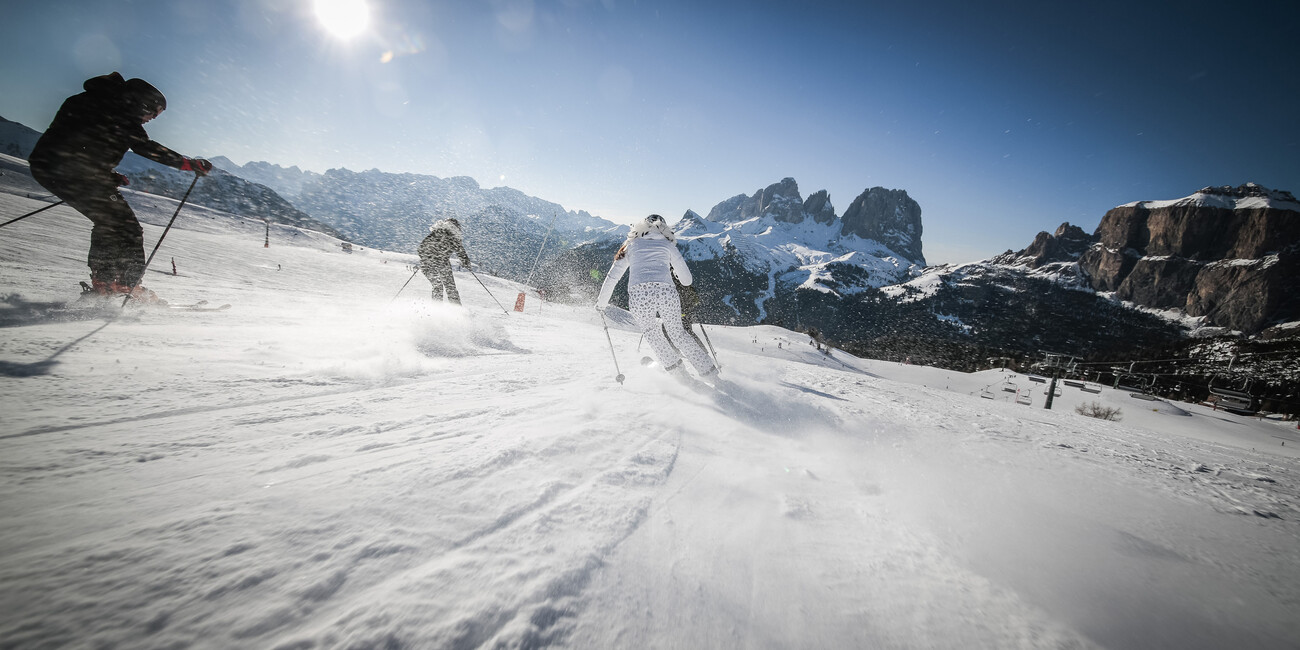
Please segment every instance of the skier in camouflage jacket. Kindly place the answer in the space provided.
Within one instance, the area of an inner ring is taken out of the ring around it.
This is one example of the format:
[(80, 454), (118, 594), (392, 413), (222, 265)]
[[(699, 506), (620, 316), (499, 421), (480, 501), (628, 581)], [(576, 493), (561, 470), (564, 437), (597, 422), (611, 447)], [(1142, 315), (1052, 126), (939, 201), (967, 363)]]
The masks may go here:
[(432, 284), (432, 296), (434, 300), (445, 300), (453, 303), (460, 304), (460, 299), (450, 264), (449, 258), (454, 255), (459, 258), (464, 268), (470, 268), (470, 260), (463, 244), (460, 222), (454, 218), (448, 218), (436, 222), (418, 248), (422, 271)]

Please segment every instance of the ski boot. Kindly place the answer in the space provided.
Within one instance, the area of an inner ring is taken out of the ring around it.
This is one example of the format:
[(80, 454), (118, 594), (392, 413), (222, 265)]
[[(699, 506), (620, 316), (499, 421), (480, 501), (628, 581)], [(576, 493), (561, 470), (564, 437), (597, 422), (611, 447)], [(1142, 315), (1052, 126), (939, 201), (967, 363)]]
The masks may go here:
[(130, 296), (130, 301), (141, 305), (158, 306), (167, 306), (167, 302), (158, 297), (156, 293), (140, 285), (132, 286), (118, 284), (114, 283), (115, 293)]
[(82, 289), (81, 299), (102, 298), (110, 298), (120, 296), (130, 296), (132, 302), (147, 305), (167, 306), (166, 302), (158, 297), (156, 293), (142, 286), (133, 286), (113, 281), (105, 281), (93, 278), (89, 285), (84, 281), (80, 282)]

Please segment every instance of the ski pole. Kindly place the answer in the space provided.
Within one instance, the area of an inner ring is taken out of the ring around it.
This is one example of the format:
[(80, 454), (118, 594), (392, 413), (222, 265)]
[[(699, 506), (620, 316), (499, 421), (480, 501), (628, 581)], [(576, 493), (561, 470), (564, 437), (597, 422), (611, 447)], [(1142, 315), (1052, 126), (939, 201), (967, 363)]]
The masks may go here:
[(508, 316), (509, 311), (504, 308), (501, 304), (490, 291), (473, 270), (473, 269), (467, 266), (466, 268), (473, 276), (485, 290), (488, 294)]
[(395, 300), (414, 277), (419, 271), (418, 265), (410, 277), (402, 286), (392, 300), (390, 300), (390, 304)]
[(597, 309), (598, 313), (600, 316), (609, 344), (617, 374), (615, 379), (621, 385), (624, 381), (625, 377), (618, 366), (617, 359), (609, 332), (607, 323), (605, 319), (603, 310)]
[(61, 200), (38, 209), (16, 218), (10, 220), (0, 225), (0, 227), (4, 227), (21, 220), (64, 203), (65, 201)]
[(715, 366), (719, 369), (721, 369), (721, 365), (717, 357), (716, 351), (713, 346), (708, 336), (703, 323), (698, 323), (707, 343), (714, 360)]
[(194, 179), (179, 203), (176, 209), (155, 246), (146, 260), (145, 264), (141, 272), (141, 277), (134, 282), (122, 304), (123, 309), (132, 296), (135, 290), (139, 285), (153, 258), (165, 238), (196, 184), (199, 178), (199, 174), (195, 173)]
[(525, 283), (526, 286), (531, 286), (531, 279), (536, 268), (539, 262), (545, 246), (553, 229), (557, 214), (553, 212), (553, 217), (547, 232), (539, 249), (539, 252), (533, 266)]

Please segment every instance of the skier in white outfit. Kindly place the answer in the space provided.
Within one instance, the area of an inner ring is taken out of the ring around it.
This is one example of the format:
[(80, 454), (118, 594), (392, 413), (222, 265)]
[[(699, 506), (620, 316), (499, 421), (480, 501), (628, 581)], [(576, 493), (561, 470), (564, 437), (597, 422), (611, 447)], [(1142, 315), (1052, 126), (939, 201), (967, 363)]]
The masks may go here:
[(634, 227), (619, 250), (602, 286), (596, 305), (599, 310), (605, 310), (616, 286), (624, 273), (630, 271), (628, 289), (630, 310), (660, 362), (671, 373), (680, 372), (682, 360), (678, 350), (687, 358), (700, 376), (707, 377), (718, 372), (715, 364), (696, 339), (683, 328), (680, 299), (672, 278), (673, 273), (685, 287), (694, 282), (689, 269), (675, 243), (675, 235), (662, 216), (652, 214)]

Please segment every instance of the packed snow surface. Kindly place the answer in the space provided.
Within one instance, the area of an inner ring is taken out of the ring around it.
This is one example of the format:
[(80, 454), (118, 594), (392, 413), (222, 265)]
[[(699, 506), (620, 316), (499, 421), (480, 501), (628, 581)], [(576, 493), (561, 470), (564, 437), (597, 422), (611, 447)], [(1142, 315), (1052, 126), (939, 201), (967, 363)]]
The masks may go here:
[[(62, 206), (0, 230), (0, 647), (171, 648), (1156, 648), (1294, 648), (1300, 636), (1300, 436), (1293, 424), (1245, 418), (1194, 405), (1136, 400), (1122, 390), (1064, 387), (1052, 410), (1043, 409), (1043, 385), (996, 370), (970, 375), (820, 353), (801, 335), (773, 327), (707, 328), (723, 369), (715, 387), (636, 362), (647, 350), (620, 310), (610, 309), (610, 331), (623, 385), (595, 309), (526, 300), (524, 312), (508, 311), (521, 287), (489, 276), (456, 273), (465, 308), (433, 303), (407, 255), (364, 249), (347, 255), (333, 238), (274, 226), (266, 248), (264, 224), (185, 206), (147, 275), (145, 284), (175, 304), (202, 300), (233, 307), (214, 313), (76, 305), (90, 223)], [(151, 250), (177, 203), (151, 195), (131, 194)], [(1082, 417), (1073, 406), (1093, 401), (1123, 409), (1119, 423)], [(5, 221), (45, 204), (0, 193), (0, 215)]]

